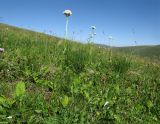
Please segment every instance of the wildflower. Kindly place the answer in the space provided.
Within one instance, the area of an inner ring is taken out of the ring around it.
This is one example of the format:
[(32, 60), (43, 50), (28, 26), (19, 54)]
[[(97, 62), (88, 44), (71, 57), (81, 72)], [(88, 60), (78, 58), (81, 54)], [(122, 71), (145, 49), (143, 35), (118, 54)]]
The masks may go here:
[(72, 15), (72, 11), (70, 10), (66, 10), (62, 13), (67, 17), (68, 17)]
[(6, 118), (11, 119), (12, 119), (12, 116), (9, 116)]
[(94, 30), (96, 29), (96, 26), (91, 26), (91, 29)]
[(68, 30), (68, 17), (72, 15), (72, 11), (70, 10), (66, 10), (62, 13), (66, 16), (66, 27), (65, 36), (65, 40), (67, 38)]
[(0, 48), (0, 52), (4, 52), (4, 48)]
[[(96, 31), (95, 33), (96, 27), (95, 26), (91, 26), (91, 33), (89, 34), (90, 36), (89, 37), (89, 41), (90, 43), (91, 39), (94, 40), (94, 36), (96, 35)], [(92, 41), (92, 42), (93, 42), (94, 41)]]

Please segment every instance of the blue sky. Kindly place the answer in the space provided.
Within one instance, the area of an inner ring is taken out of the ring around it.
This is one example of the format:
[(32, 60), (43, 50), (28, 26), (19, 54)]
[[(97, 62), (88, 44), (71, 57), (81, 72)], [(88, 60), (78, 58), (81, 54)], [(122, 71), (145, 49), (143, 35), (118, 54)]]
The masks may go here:
[(0, 17), (4, 17), (0, 21), (8, 24), (30, 29), (37, 31), (42, 32), (46, 31), (48, 34), (50, 30), (59, 36), (64, 37), (65, 31), (65, 17), (62, 13), (65, 9), (69, 9), (73, 11), (73, 15), (69, 19), (69, 37), (80, 41), (85, 42), (89, 36), (90, 30), (90, 26), (94, 25), (97, 27), (96, 31), (97, 35), (95, 37), (94, 42), (104, 44), (109, 44), (108, 35), (113, 37), (111, 44), (113, 46), (127, 46), (134, 45), (134, 41), (137, 41), (137, 45), (141, 45), (160, 44), (160, 0), (0, 0)]

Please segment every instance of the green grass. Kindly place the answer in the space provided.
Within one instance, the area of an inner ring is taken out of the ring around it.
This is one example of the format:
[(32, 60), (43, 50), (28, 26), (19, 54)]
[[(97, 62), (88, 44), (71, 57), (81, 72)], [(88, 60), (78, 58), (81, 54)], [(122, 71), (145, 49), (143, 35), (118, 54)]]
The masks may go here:
[[(91, 44), (86, 44), (86, 45), (70, 41), (65, 41), (62, 39), (39, 33), (5, 25), (0, 23), (0, 47), (5, 48), (5, 52), (0, 54), (0, 123), (11, 123), (48, 124), (103, 124), (112, 123), (110, 124), (129, 123), (141, 124), (148, 123), (160, 123), (160, 74), (159, 76), (160, 69), (160, 65), (156, 63), (151, 63), (146, 61), (141, 58), (120, 53), (113, 53), (110, 60), (110, 55), (107, 49), (97, 47)], [(104, 105), (107, 100), (110, 103), (105, 106)], [(13, 118), (6, 118), (10, 116)]]
[(118, 49), (118, 47), (113, 50), (124, 52), (122, 53), (128, 53), (133, 55), (137, 55), (139, 56), (147, 59), (153, 61), (153, 60), (157, 62), (160, 60), (160, 45), (155, 45), (151, 46), (140, 46), (126, 47), (119, 47)]

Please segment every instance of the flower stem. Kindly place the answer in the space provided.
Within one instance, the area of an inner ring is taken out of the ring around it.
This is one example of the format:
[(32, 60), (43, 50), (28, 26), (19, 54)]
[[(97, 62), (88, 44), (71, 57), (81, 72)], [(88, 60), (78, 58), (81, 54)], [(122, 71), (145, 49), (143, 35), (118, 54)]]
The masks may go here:
[(66, 17), (66, 30), (65, 35), (65, 39), (67, 39), (68, 31), (68, 17)]

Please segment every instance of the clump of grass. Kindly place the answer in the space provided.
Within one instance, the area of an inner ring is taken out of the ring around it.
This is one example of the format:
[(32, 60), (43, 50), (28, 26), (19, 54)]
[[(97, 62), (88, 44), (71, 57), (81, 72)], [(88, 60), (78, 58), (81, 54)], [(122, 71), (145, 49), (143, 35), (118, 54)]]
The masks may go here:
[(65, 63), (65, 66), (68, 67), (73, 71), (78, 74), (78, 73), (82, 73), (80, 72), (84, 71), (84, 69), (89, 58), (88, 58), (89, 56), (88, 51), (87, 51), (84, 49), (72, 49), (72, 50), (68, 48), (65, 53), (65, 61), (64, 59)]
[(131, 66), (131, 62), (132, 61), (128, 60), (129, 59), (123, 56), (115, 56), (117, 57), (112, 57), (112, 61), (111, 65), (114, 71), (116, 71), (116, 72), (125, 74), (129, 69)]

